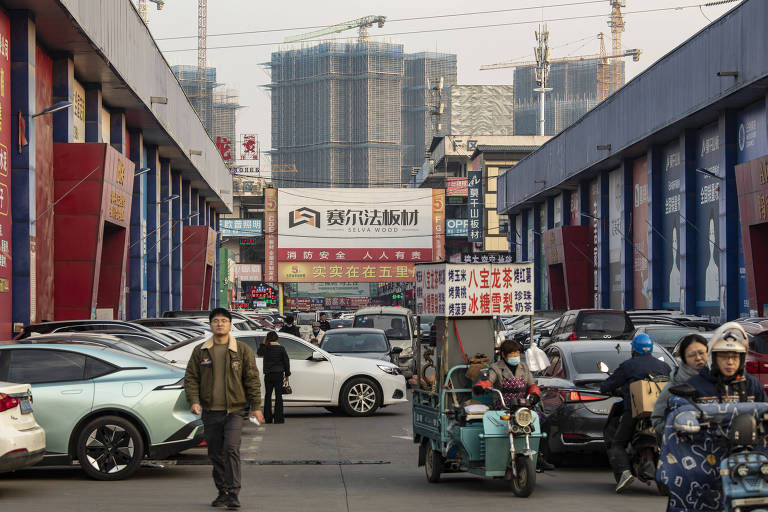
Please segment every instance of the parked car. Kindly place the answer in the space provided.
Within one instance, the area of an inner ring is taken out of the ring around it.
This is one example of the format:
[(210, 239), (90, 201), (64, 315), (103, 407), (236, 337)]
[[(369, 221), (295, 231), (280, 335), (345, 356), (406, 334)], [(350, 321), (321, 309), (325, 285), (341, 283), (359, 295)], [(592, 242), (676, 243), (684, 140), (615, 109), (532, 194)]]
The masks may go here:
[(26, 382), (31, 384), (37, 421), (46, 433), (46, 451), (43, 464), (59, 465), (79, 461), (81, 468), (89, 477), (100, 480), (117, 480), (129, 477), (138, 469), (143, 457), (164, 457), (197, 445), (202, 441), (202, 423), (199, 417), (191, 413), (183, 389), (184, 370), (159, 361), (91, 344), (13, 344), (0, 346), (0, 381)]
[[(543, 426), (548, 436), (544, 442), (544, 449), (547, 460), (558, 465), (565, 453), (605, 453), (603, 431), (611, 407), (617, 398), (599, 394), (599, 384), (608, 377), (597, 366), (600, 361), (605, 362), (611, 372), (631, 356), (631, 342), (622, 340), (589, 340), (576, 343), (562, 342), (553, 343), (545, 349), (551, 364), (537, 377), (542, 396), (542, 405), (546, 419)], [(670, 352), (655, 344), (653, 354), (673, 368), (678, 366)]]
[(355, 313), (353, 327), (362, 328), (375, 328), (384, 330), (392, 346), (396, 346), (402, 349), (399, 360), (399, 365), (406, 378), (410, 378), (414, 372), (414, 350), (416, 337), (420, 327), (416, 322), (416, 318), (409, 309), (401, 307), (369, 307), (360, 309)]
[[(167, 311), (163, 313), (163, 318), (179, 318), (194, 319), (208, 326), (210, 310), (177, 310), (175, 311)], [(239, 330), (259, 330), (261, 326), (242, 313), (230, 310), (233, 328)]]
[[(291, 374), (290, 381), (293, 393), (283, 396), (285, 407), (305, 407), (320, 406), (336, 412), (342, 411), (351, 416), (370, 416), (380, 407), (407, 401), (405, 393), (406, 383), (397, 366), (385, 361), (334, 355), (290, 334), (278, 333), (280, 344), (285, 347), (291, 361)], [(199, 343), (185, 343), (164, 349), (161, 353), (175, 361), (187, 363), (194, 349)], [(248, 345), (257, 353), (267, 333), (259, 330), (243, 337), (233, 332), (234, 337)], [(262, 358), (257, 355), (256, 359), (262, 381), (262, 394), (265, 389), (263, 383)]]
[(631, 337), (635, 327), (626, 311), (597, 309), (583, 309), (581, 310), (572, 310), (565, 312), (551, 332), (550, 343), (562, 341), (573, 341), (583, 339), (618, 339)]
[(46, 436), (44, 431), (37, 422), (33, 413), (33, 399), (29, 384), (4, 382), (0, 381), (0, 473), (10, 472), (39, 463), (44, 456)]
[[(112, 320), (74, 320), (46, 322), (28, 325), (24, 327), (16, 339), (22, 339), (37, 334), (47, 334), (55, 332), (78, 332), (112, 330), (124, 330), (141, 332), (151, 335), (156, 334), (149, 328), (135, 323)], [(170, 340), (166, 340), (165, 344), (168, 345), (173, 342)]]
[(683, 336), (690, 334), (705, 334), (695, 328), (690, 327), (667, 325), (650, 324), (648, 325), (641, 325), (637, 327), (635, 334), (644, 333), (649, 335), (655, 343), (662, 346), (671, 352)]
[(329, 331), (323, 336), (320, 348), (335, 355), (349, 356), (388, 361), (397, 364), (397, 355), (403, 352), (401, 348), (391, 346), (383, 330), (379, 329), (357, 328), (348, 328), (341, 331)]
[(165, 335), (156, 331), (149, 333), (112, 329), (107, 330), (88, 331), (89, 332), (107, 334), (118, 338), (127, 342), (144, 348), (148, 350), (157, 350), (173, 344), (177, 342), (174, 338)]

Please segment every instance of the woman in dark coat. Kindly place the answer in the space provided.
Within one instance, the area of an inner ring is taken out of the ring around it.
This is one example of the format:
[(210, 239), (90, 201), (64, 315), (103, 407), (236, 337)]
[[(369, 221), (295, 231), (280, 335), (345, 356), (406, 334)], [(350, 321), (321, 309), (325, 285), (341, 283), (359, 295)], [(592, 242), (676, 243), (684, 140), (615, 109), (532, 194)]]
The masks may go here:
[[(262, 345), (260, 352), (263, 357), (263, 368), (265, 387), (264, 415), (266, 423), (284, 423), (283, 400), (282, 396), (284, 383), (287, 383), (290, 375), (290, 361), (286, 349), (278, 343), (278, 336), (276, 332), (272, 331), (267, 334), (263, 347)], [(274, 390), (275, 397), (274, 412), (272, 405), (272, 394)]]

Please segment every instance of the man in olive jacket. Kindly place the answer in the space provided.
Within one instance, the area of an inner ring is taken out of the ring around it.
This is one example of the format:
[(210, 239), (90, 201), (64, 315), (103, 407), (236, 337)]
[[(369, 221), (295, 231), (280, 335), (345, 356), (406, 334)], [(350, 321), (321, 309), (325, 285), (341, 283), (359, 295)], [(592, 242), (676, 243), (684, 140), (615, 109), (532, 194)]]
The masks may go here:
[(219, 494), (211, 505), (215, 507), (240, 508), (238, 495), (240, 490), (241, 470), (240, 452), (241, 434), (246, 407), (250, 407), (250, 415), (263, 424), (264, 418), (261, 409), (260, 381), (254, 353), (251, 348), (231, 337), (231, 314), (227, 309), (215, 308), (209, 318), (213, 336), (194, 349), (187, 366), (184, 382), (185, 391), (193, 413), (202, 415), (204, 434), (213, 468), (213, 478)]

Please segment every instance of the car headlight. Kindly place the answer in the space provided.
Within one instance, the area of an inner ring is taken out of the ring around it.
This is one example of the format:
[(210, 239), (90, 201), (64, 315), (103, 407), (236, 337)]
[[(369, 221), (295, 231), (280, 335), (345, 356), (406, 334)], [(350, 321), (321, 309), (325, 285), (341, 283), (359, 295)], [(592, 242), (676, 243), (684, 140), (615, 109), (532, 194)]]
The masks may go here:
[(377, 365), (379, 369), (380, 369), (386, 373), (393, 375), (398, 375), (400, 374), (400, 370), (397, 366), (382, 365)]
[(763, 475), (768, 475), (768, 464), (762, 464), (760, 468), (760, 473)]
[(533, 420), (533, 416), (531, 410), (527, 408), (521, 408), (516, 411), (514, 415), (515, 421), (519, 426), (525, 427), (531, 424)]
[[(742, 477), (746, 477), (749, 473), (749, 469), (747, 465), (740, 465), (737, 469), (737, 474)], [(761, 470), (762, 472), (762, 467)]]

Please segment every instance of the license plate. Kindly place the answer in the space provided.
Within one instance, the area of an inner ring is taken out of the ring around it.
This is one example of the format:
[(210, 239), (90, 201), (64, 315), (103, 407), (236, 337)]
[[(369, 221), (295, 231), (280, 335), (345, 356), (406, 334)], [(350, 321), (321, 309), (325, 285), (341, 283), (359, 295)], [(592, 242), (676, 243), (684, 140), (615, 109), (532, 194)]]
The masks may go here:
[(28, 414), (33, 412), (33, 408), (31, 403), (29, 399), (27, 398), (21, 398), (20, 401), (20, 405), (21, 413), (24, 414)]

